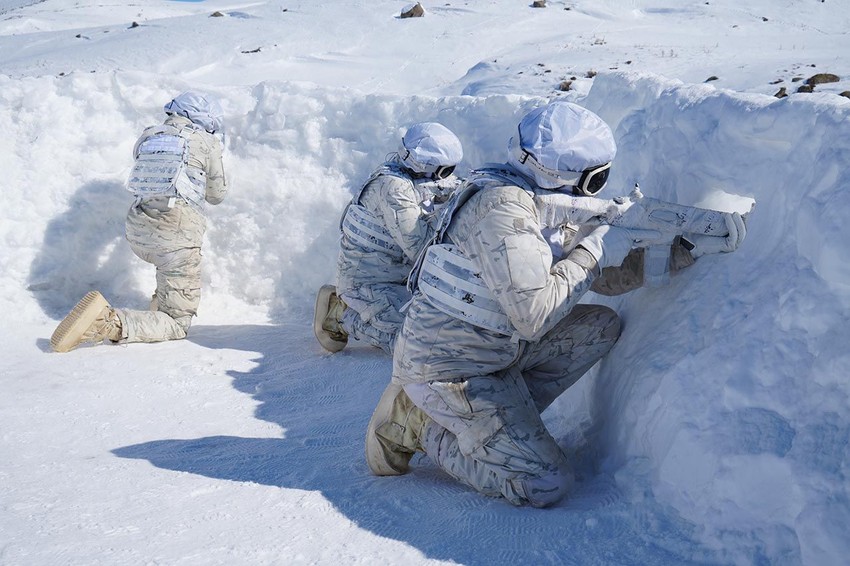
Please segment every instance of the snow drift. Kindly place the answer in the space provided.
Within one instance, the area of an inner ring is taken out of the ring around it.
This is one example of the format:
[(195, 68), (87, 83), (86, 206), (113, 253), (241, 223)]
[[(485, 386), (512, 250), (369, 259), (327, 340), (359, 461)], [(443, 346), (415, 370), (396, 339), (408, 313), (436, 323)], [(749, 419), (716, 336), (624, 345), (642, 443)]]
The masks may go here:
[[(849, 184), (850, 142), (845, 134), (850, 102), (831, 95), (792, 96), (785, 99), (733, 93), (636, 74), (599, 75), (582, 104), (600, 114), (613, 128), (620, 149), (606, 194), (625, 194), (637, 180), (645, 194), (684, 203), (745, 212), (755, 200), (745, 243), (735, 255), (706, 257), (662, 287), (644, 289), (618, 299), (587, 298), (615, 304), (625, 321), (623, 339), (593, 373), (547, 412), (546, 418), (571, 449), (591, 448), (593, 474), (613, 475), (619, 489), (634, 504), (654, 497), (662, 512), (694, 524), (694, 537), (728, 561), (768, 560), (837, 565), (850, 552), (847, 477), (850, 454), (850, 351), (850, 273), (845, 246), (850, 239), (850, 206), (841, 193)], [(338, 216), (351, 193), (396, 144), (403, 129), (413, 121), (440, 121), (458, 134), (466, 152), (459, 173), (486, 161), (503, 161), (507, 141), (521, 115), (544, 99), (509, 95), (433, 97), (368, 95), (304, 83), (265, 82), (249, 87), (210, 87), (222, 99), (227, 121), (226, 169), (231, 193), (222, 205), (209, 208), (201, 314), (214, 312), (229, 322), (262, 319), (285, 325), (306, 319), (315, 289), (334, 277)], [(6, 204), (0, 208), (0, 309), (44, 327), (45, 335), (84, 292), (96, 286), (117, 305), (143, 308), (152, 289), (152, 269), (134, 257), (122, 237), (124, 214), (132, 199), (123, 188), (136, 135), (146, 126), (162, 120), (161, 105), (188, 85), (138, 73), (74, 73), (64, 77), (0, 79), (0, 167)]]
[(748, 237), (740, 251), (729, 256), (704, 258), (665, 288), (640, 290), (621, 301), (626, 330), (620, 343), (601, 367), (593, 399), (606, 424), (606, 466), (619, 475), (627, 474), (636, 497), (646, 487), (690, 521), (704, 526), (706, 537), (719, 548), (752, 527), (766, 545), (781, 545), (787, 557), (799, 550), (807, 564), (831, 563), (848, 550), (847, 530), (850, 525), (846, 476), (850, 462), (848, 404), (850, 273), (845, 245), (850, 239), (849, 206), (842, 194), (850, 183), (850, 143), (845, 134), (850, 104), (831, 96), (777, 100), (763, 96), (735, 94), (642, 76), (616, 75), (597, 80), (585, 104), (614, 126), (620, 147), (616, 180), (640, 179), (644, 191), (669, 200), (730, 210), (742, 207), (728, 193), (754, 198), (757, 204), (748, 221)]

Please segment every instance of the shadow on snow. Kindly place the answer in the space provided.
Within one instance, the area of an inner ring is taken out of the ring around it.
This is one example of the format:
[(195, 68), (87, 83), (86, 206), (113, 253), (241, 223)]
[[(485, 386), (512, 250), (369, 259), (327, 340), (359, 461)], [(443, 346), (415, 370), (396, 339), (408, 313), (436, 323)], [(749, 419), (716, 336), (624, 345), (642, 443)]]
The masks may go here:
[(28, 287), (46, 314), (59, 318), (65, 315), (84, 294), (93, 289), (101, 291), (112, 303), (146, 308), (150, 295), (145, 296), (132, 282), (133, 262), (137, 260), (124, 237), (124, 223), (132, 198), (120, 183), (112, 181), (92, 181), (81, 186), (70, 198), (67, 210), (54, 218), (47, 224), (41, 249), (30, 266)]
[(325, 354), (302, 322), (308, 313), (277, 326), (193, 326), (188, 339), (210, 349), (224, 348), (260, 352), (259, 365), (250, 372), (229, 371), (235, 388), (260, 402), (255, 416), (283, 427), (285, 439), (218, 436), (194, 439), (166, 439), (115, 449), (118, 457), (147, 460), (157, 467), (221, 479), (320, 492), (340, 512), (365, 530), (410, 544), (429, 557), (466, 564), (523, 563), (546, 564), (663, 564), (715, 562), (705, 549), (699, 549), (687, 538), (688, 527), (645, 504), (637, 507), (620, 498), (612, 478), (587, 472), (573, 497), (552, 509), (515, 508), (502, 500), (485, 497), (450, 479), (420, 454), (412, 461), (412, 472), (402, 477), (379, 478), (371, 476), (364, 460), (364, 433), (370, 414), (389, 377), (392, 362), (377, 349), (355, 346), (334, 355)]

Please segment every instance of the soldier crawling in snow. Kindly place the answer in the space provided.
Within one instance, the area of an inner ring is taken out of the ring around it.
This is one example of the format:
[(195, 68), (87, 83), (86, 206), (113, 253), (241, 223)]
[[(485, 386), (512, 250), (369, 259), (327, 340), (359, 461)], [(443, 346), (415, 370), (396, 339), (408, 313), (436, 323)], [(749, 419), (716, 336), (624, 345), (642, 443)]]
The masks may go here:
[(314, 332), (321, 345), (330, 352), (340, 351), (346, 346), (349, 336), (363, 340), (391, 354), (397, 332), (404, 319), (399, 309), (411, 298), (406, 283), (411, 266), (422, 246), (432, 233), (435, 213), (460, 183), (453, 173), (463, 154), (460, 141), (454, 133), (439, 123), (425, 122), (412, 125), (402, 138), (399, 151), (374, 171), (346, 208), (341, 223), (342, 232), (336, 286), (324, 285), (317, 296), (314, 318)]
[(134, 147), (135, 164), (126, 187), (136, 196), (126, 218), (126, 236), (134, 253), (142, 259), (156, 266), (156, 289), (149, 311), (114, 309), (98, 291), (91, 291), (78, 303), (52, 334), (51, 344), (56, 352), (66, 352), (85, 342), (155, 342), (185, 338), (200, 301), (201, 275), (201, 246), (206, 224), (204, 213), (205, 202), (215, 205), (221, 203), (227, 192), (222, 160), (223, 140), (223, 114), (218, 102), (203, 94), (191, 91), (180, 94), (163, 107), (167, 117), (162, 125), (149, 127), (144, 131)]
[(484, 494), (503, 497), (515, 505), (549, 506), (567, 495), (574, 483), (570, 463), (543, 423), (541, 413), (612, 348), (620, 333), (620, 318), (610, 307), (578, 303), (588, 290), (611, 295), (633, 290), (643, 284), (639, 258), (645, 246), (664, 246), (672, 253), (670, 267), (688, 266), (702, 254), (734, 251), (745, 237), (746, 229), (739, 213), (718, 213), (726, 226), (725, 236), (697, 235), (684, 242), (674, 233), (601, 224), (585, 231), (570, 231), (563, 253), (554, 253), (543, 233), (564, 224), (552, 197), (560, 191), (567, 200), (597, 194), (605, 185), (616, 147), (610, 128), (595, 114), (573, 103), (555, 102), (526, 114), (509, 144), (508, 163), (476, 169), (444, 207), (434, 237), (418, 259), (409, 280), (415, 289), (394, 349), (392, 379), (378, 403), (367, 429), (366, 459), (374, 475), (406, 474), (412, 454), (420, 450), (451, 476)]

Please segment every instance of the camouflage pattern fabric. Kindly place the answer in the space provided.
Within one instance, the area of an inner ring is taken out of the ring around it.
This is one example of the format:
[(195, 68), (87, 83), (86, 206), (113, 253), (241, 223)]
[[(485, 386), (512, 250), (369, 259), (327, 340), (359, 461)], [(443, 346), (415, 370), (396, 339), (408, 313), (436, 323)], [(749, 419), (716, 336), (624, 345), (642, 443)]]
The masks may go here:
[(539, 413), (609, 351), (620, 333), (618, 315), (606, 307), (577, 304), (594, 282), (594, 273), (569, 257), (554, 263), (549, 244), (542, 235), (533, 198), (524, 189), (499, 182), (478, 181), (484, 186), (455, 213), (446, 237), (480, 269), (479, 274), (517, 330), (514, 336), (499, 335), (438, 311), (418, 292), (412, 300), (394, 350), (393, 379), (402, 384), (411, 399), (433, 419), (422, 439), (426, 453), (446, 472), (483, 493), (501, 496), (516, 504), (550, 505), (565, 495), (572, 483), (572, 474), (562, 452), (543, 424)]
[[(150, 198), (134, 204), (130, 209), (126, 218), (125, 233), (131, 248), (138, 257), (156, 267), (156, 300), (157, 310), (141, 311), (125, 309), (115, 309), (122, 324), (122, 343), (137, 342), (155, 342), (184, 338), (197, 311), (201, 295), (201, 247), (206, 226), (204, 214), (199, 208), (177, 197), (171, 204), (166, 198)], [(194, 169), (193, 175), (206, 179), (206, 202), (217, 205), (224, 199), (227, 190), (221, 156), (221, 144), (213, 135), (198, 129), (186, 129), (190, 170)], [(170, 116), (165, 123), (180, 127), (189, 124), (189, 120), (180, 116)], [(147, 129), (137, 143), (137, 147), (146, 137)]]
[(609, 351), (619, 336), (620, 325), (618, 316), (609, 308), (596, 305), (579, 305), (537, 343), (523, 343), (519, 358), (508, 367), (497, 372), (456, 381), (438, 381), (406, 385), (405, 390), (409, 397), (433, 419), (422, 440), (424, 450), (435, 463), (458, 480), (487, 495), (503, 496), (515, 505), (529, 504), (540, 507), (550, 505), (565, 496), (573, 484), (571, 467), (559, 446), (543, 424), (540, 414), (558, 397)]
[(592, 273), (568, 257), (552, 266), (552, 255), (548, 244), (541, 234), (532, 197), (518, 187), (497, 185), (479, 190), (456, 214), (446, 234), (453, 244), (480, 269), (480, 278), (490, 290), (516, 329), (514, 337), (497, 334), (469, 324), (436, 309), (420, 293), (413, 297), (394, 352), (393, 378), (403, 384), (441, 379), (457, 379), (492, 373), (505, 368), (517, 357), (521, 340), (537, 341), (568, 314), (590, 287), (594, 278)]
[(423, 204), (434, 196), (434, 184), (387, 174), (376, 177), (362, 191), (359, 202), (392, 236), (396, 249), (388, 252), (362, 246), (343, 233), (337, 267), (336, 290), (348, 307), (343, 323), (345, 329), (354, 339), (363, 340), (391, 354), (397, 332), (404, 318), (399, 309), (411, 298), (405, 286), (413, 261), (432, 231), (433, 214), (424, 213)]
[(400, 312), (405, 303), (409, 301), (410, 294), (405, 285), (376, 283), (371, 285), (362, 285), (344, 295), (347, 307), (342, 322), (342, 326), (348, 334), (381, 349), (387, 354), (392, 355), (396, 335), (404, 320), (404, 315)]

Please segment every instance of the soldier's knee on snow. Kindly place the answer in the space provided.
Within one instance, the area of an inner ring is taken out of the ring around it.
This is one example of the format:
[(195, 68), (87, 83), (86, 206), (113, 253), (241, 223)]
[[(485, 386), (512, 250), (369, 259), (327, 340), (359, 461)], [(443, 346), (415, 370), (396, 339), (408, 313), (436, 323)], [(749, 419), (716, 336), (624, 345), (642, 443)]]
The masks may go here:
[(193, 320), (193, 315), (188, 315), (184, 316), (176, 317), (174, 319), (178, 326), (183, 329), (184, 333), (183, 338), (187, 334)]
[(622, 330), (622, 322), (620, 317), (614, 310), (604, 306), (600, 306), (601, 311), (600, 316), (604, 318), (607, 322), (601, 336), (616, 342), (620, 335)]
[(529, 505), (538, 508), (548, 507), (560, 501), (572, 491), (574, 484), (574, 475), (569, 469), (557, 469), (542, 476), (514, 481), (521, 485), (522, 494)]

